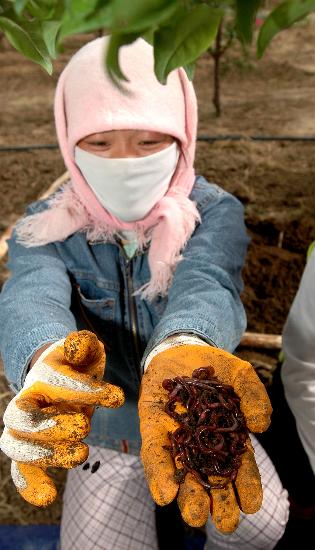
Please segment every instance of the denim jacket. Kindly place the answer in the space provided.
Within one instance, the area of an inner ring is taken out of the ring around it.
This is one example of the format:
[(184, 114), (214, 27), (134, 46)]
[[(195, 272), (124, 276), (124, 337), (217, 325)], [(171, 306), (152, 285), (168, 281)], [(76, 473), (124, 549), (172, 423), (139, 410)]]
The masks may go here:
[[(150, 303), (134, 293), (150, 279), (147, 250), (138, 253), (129, 261), (120, 243), (88, 242), (84, 232), (77, 232), (62, 242), (30, 248), (17, 244), (14, 233), (9, 242), (9, 267), (11, 276), (4, 286), (0, 298), (0, 347), (7, 378), (13, 390), (19, 391), (23, 385), (29, 362), (35, 351), (45, 344), (65, 337), (70, 331), (86, 328), (96, 333), (105, 345), (107, 358), (105, 379), (119, 385), (125, 390), (126, 402), (120, 409), (97, 408), (93, 416), (92, 427), (86, 443), (118, 450), (129, 448), (129, 452), (137, 454), (140, 446), (140, 439), (137, 401), (144, 360), (150, 351), (169, 336), (182, 333), (194, 334), (209, 344), (232, 352), (238, 344), (246, 324), (244, 309), (240, 299), (242, 284), (241, 272), (248, 242), (243, 216), (243, 207), (235, 197), (198, 176), (190, 196), (196, 203), (202, 218), (183, 251), (183, 260), (178, 264), (167, 298), (158, 297)], [(47, 206), (45, 201), (37, 201), (27, 209), (28, 214), (40, 211)]]

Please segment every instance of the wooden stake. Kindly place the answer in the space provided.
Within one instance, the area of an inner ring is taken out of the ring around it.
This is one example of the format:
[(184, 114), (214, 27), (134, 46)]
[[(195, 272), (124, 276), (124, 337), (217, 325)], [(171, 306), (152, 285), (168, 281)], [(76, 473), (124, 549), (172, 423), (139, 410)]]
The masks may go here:
[(245, 332), (242, 337), (239, 345), (244, 347), (281, 350), (282, 348), (282, 335), (273, 334), (257, 333)]

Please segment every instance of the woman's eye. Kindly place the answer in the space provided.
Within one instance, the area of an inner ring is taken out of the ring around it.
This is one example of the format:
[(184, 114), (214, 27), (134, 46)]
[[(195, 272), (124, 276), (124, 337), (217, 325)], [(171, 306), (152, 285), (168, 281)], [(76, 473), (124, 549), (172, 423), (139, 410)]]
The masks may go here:
[(89, 145), (97, 147), (105, 147), (109, 146), (109, 143), (107, 142), (101, 141), (97, 141), (99, 142), (95, 142), (89, 143)]
[(150, 145), (148, 146), (153, 145), (157, 145), (161, 143), (161, 141), (152, 141), (146, 140), (148, 141), (144, 141), (140, 142), (140, 145), (146, 145), (144, 146)]

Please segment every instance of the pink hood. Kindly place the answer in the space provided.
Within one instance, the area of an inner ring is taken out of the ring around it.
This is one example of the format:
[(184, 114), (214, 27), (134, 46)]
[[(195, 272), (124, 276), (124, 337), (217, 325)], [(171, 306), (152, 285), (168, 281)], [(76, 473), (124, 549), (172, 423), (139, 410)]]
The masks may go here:
[[(193, 165), (194, 161), (197, 123), (197, 105), (194, 90), (183, 69), (174, 70), (169, 76), (166, 85), (159, 84), (154, 74), (153, 48), (142, 39), (120, 49), (120, 64), (129, 81), (126, 85), (127, 93), (122, 92), (111, 81), (104, 69), (104, 51), (108, 43), (108, 38), (102, 37), (87, 44), (76, 53), (65, 68), (58, 81), (55, 98), (55, 122), (61, 152), (70, 175), (70, 181), (49, 202), (49, 208), (43, 212), (24, 218), (19, 224), (17, 230), (19, 241), (26, 246), (37, 246), (65, 239), (77, 231), (85, 231), (89, 240), (113, 241), (115, 233), (120, 230), (132, 230), (137, 233), (141, 249), (150, 239), (149, 260), (151, 279), (141, 290), (142, 298), (153, 299), (157, 294), (166, 295), (177, 263), (182, 259), (181, 252), (199, 220), (199, 214), (193, 202), (188, 199), (195, 177)], [(114, 129), (138, 129), (159, 131), (174, 136), (180, 144), (181, 152), (177, 167), (166, 195), (158, 202), (144, 219), (134, 222), (123, 222), (112, 215), (101, 205), (83, 177), (74, 160), (74, 148), (79, 140), (90, 134)]]

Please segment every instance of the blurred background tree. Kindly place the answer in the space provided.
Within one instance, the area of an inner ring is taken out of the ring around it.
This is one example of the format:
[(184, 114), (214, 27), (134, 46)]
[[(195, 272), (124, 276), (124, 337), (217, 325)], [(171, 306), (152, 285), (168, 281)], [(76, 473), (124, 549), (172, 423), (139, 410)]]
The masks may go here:
[(216, 113), (220, 115), (219, 76), (219, 61), (227, 47), (233, 47), (234, 38), (245, 46), (253, 41), (255, 25), (259, 11), (264, 8), (268, 12), (257, 34), (256, 50), (258, 59), (262, 56), (267, 46), (277, 33), (289, 27), (315, 10), (315, 0), (287, 0), (283, 2), (269, 2), (262, 0), (51, 0), (0, 0), (0, 29), (12, 46), (28, 58), (39, 64), (51, 75), (53, 68), (53, 61), (61, 50), (63, 41), (67, 36), (95, 31), (112, 35), (105, 57), (106, 70), (120, 87), (126, 79), (119, 66), (119, 47), (131, 43), (139, 37), (143, 37), (154, 46), (155, 73), (161, 83), (165, 83), (169, 72), (178, 67), (184, 67), (190, 78), (193, 78), (194, 66), (199, 57), (210, 48), (215, 61), (214, 66), (215, 91), (214, 98)]

